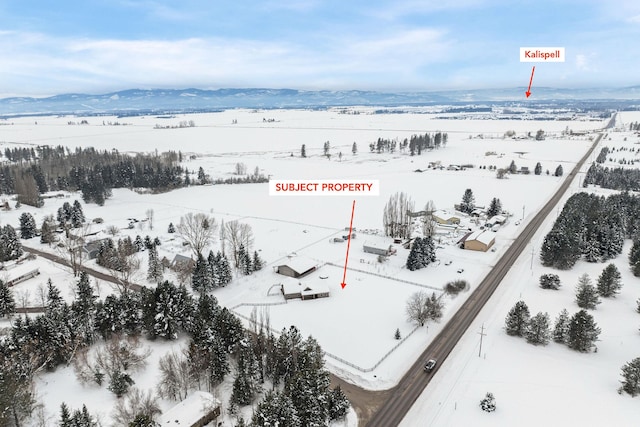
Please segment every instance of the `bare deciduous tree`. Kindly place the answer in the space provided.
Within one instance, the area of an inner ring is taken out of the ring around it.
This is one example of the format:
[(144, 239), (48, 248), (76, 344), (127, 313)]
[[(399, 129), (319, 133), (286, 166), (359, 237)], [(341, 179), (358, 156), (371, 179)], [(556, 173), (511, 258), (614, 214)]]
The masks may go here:
[(250, 254), (254, 241), (251, 226), (247, 224), (241, 223), (236, 220), (227, 222), (225, 224), (224, 238), (230, 249), (233, 255), (234, 262), (234, 266), (238, 267), (239, 262), (238, 253), (240, 246), (244, 246), (246, 252)]
[(194, 213), (188, 213), (180, 218), (180, 222), (176, 227), (178, 232), (181, 236), (190, 246), (194, 252), (196, 258), (201, 255), (203, 250), (211, 243), (216, 233), (217, 225), (214, 218), (203, 213), (192, 214)]
[(190, 368), (188, 360), (186, 356), (174, 352), (170, 352), (159, 360), (159, 366), (161, 374), (161, 378), (158, 387), (159, 395), (164, 398), (175, 400), (183, 400), (187, 395), (194, 382), (194, 378)]
[(426, 204), (424, 209), (425, 211), (425, 215), (423, 218), (423, 236), (434, 236), (436, 227), (436, 222), (433, 218), (433, 213), (436, 209), (434, 202), (430, 199)]
[(241, 162), (235, 164), (235, 174), (238, 175), (245, 175), (247, 172), (247, 166), (243, 163), (239, 163)]
[(114, 236), (118, 235), (120, 231), (120, 229), (118, 226), (114, 225), (110, 225), (106, 228), (106, 232), (111, 235)]
[(397, 192), (390, 197), (383, 211), (383, 223), (385, 235), (396, 238), (408, 238), (411, 232), (410, 225), (410, 219), (408, 212), (414, 210), (414, 204), (410, 197), (405, 192)]
[(150, 390), (144, 392), (133, 386), (123, 398), (118, 399), (112, 418), (115, 424), (119, 426), (127, 426), (131, 424), (137, 415), (144, 415), (149, 417), (153, 421), (161, 412), (157, 401), (157, 397)]
[(154, 210), (150, 208), (145, 212), (148, 220), (150, 230), (153, 230), (154, 211)]
[(406, 313), (409, 320), (417, 323), (423, 327), (426, 321), (429, 317), (429, 311), (427, 307), (427, 302), (429, 298), (426, 292), (422, 291), (419, 291), (412, 294), (407, 302), (406, 309)]

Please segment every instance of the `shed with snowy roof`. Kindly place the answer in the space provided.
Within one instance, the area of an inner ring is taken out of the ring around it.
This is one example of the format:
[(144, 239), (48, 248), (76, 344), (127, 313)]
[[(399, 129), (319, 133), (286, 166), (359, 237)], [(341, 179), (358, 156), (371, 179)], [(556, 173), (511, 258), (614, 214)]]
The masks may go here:
[(199, 391), (195, 391), (182, 401), (161, 415), (159, 422), (161, 427), (202, 427), (212, 422), (217, 420), (221, 413), (221, 403), (210, 393)]

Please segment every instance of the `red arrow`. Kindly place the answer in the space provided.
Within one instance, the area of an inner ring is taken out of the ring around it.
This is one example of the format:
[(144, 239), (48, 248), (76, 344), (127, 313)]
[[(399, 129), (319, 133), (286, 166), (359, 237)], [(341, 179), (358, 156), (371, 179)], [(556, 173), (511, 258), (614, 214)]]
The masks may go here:
[(347, 268), (349, 253), (351, 239), (352, 229), (353, 220), (355, 207), (355, 201), (354, 199), (352, 206), (352, 210), (349, 231), (347, 249), (345, 263), (344, 268), (343, 279), (341, 285), (341, 286), (343, 290), (346, 286), (346, 278)]
[(530, 91), (533, 78), (535, 70), (535, 66), (533, 66), (530, 80), (529, 84), (528, 89), (525, 93), (527, 98), (531, 95), (531, 92)]

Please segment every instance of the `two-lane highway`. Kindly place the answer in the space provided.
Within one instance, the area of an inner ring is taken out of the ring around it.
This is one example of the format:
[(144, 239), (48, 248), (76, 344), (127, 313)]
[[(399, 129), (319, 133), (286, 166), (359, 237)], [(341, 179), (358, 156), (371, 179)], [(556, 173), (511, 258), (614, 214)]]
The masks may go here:
[[(543, 222), (559, 202), (584, 164), (591, 155), (602, 137), (600, 133), (589, 150), (576, 165), (553, 196), (542, 208), (530, 222), (461, 307), (407, 372), (396, 387), (390, 390), (389, 396), (370, 420), (361, 419), (360, 425), (365, 425), (371, 427), (389, 427), (398, 425), (423, 391), (439, 368), (489, 299)], [(430, 374), (423, 371), (424, 362), (430, 358), (435, 358), (439, 360), (435, 369)]]

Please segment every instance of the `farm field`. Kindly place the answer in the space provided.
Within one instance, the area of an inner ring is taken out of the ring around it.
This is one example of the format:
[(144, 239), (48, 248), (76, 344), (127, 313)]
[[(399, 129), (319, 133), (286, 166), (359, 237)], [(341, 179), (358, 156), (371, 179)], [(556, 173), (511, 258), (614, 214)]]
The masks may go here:
[[(411, 294), (420, 290), (440, 295), (442, 287), (450, 280), (465, 279), (475, 287), (523, 226), (548, 199), (564, 178), (552, 176), (559, 164), (568, 172), (590, 146), (589, 134), (579, 137), (560, 134), (568, 128), (576, 131), (603, 128), (605, 121), (571, 121), (440, 120), (427, 114), (372, 114), (346, 115), (333, 111), (274, 110), (260, 111), (234, 110), (224, 112), (160, 119), (152, 116), (127, 118), (87, 117), (88, 125), (69, 125), (68, 121), (81, 122), (82, 117), (44, 117), (15, 119), (0, 128), (0, 152), (12, 147), (34, 147), (45, 144), (95, 148), (129, 153), (180, 150), (184, 156), (184, 166), (195, 173), (200, 167), (213, 178), (231, 177), (238, 162), (276, 179), (379, 179), (381, 189), (379, 197), (357, 197), (353, 224), (358, 236), (352, 240), (345, 289), (341, 289), (346, 243), (331, 243), (332, 238), (347, 234), (353, 197), (270, 197), (267, 184), (215, 185), (193, 186), (162, 194), (142, 194), (126, 189), (115, 189), (105, 205), (81, 204), (87, 219), (103, 218), (96, 233), (113, 224), (120, 229), (118, 237), (144, 235), (160, 238), (159, 256), (172, 260), (176, 254), (192, 256), (176, 235), (167, 233), (169, 223), (177, 224), (183, 214), (201, 212), (214, 216), (218, 223), (236, 220), (252, 226), (255, 248), (266, 263), (266, 268), (249, 276), (237, 276), (232, 283), (213, 292), (221, 304), (233, 310), (246, 322), (255, 306), (259, 312), (268, 311), (272, 328), (278, 331), (295, 324), (305, 336), (313, 335), (327, 353), (326, 364), (333, 373), (368, 389), (385, 389), (394, 385), (468, 294), (464, 292), (455, 298), (444, 296), (445, 318), (418, 329), (406, 319), (405, 304)], [(458, 230), (441, 230), (436, 236), (438, 262), (411, 273), (405, 266), (409, 250), (382, 235), (382, 212), (390, 196), (399, 191), (409, 194), (419, 211), (429, 202), (462, 218)], [(461, 250), (456, 243), (470, 229), (480, 226), (453, 209), (467, 188), (472, 188), (477, 205), (486, 207), (494, 196), (501, 200), (503, 209), (511, 215), (507, 223), (495, 233), (495, 251), (481, 252)], [(290, 300), (286, 303), (275, 287), (283, 280), (273, 269), (296, 257), (306, 257), (321, 266), (305, 280), (324, 282), (329, 289), (330, 297), (310, 301)], [(13, 292), (22, 297), (25, 306), (38, 306), (37, 288), (49, 278), (60, 288), (65, 299), (72, 300), (72, 275), (57, 265), (39, 258), (13, 270), (40, 269), (41, 275), (17, 285)], [(448, 132), (447, 146), (410, 157), (408, 152), (372, 153), (368, 146), (379, 138), (402, 140), (418, 133)], [(46, 412), (53, 414), (63, 400), (77, 407), (84, 398), (75, 385), (68, 395), (53, 393), (57, 383), (74, 374), (68, 369), (42, 375), (38, 388), (46, 400)], [(45, 215), (54, 214), (64, 201), (81, 200), (79, 193), (48, 199), (40, 210), (25, 206), (0, 213), (0, 224), (18, 225), (21, 213), (31, 212), (39, 225)], [(538, 161), (542, 164), (543, 174), (514, 174), (500, 180), (489, 167), (506, 168), (513, 162), (532, 171)], [(382, 245), (393, 245), (397, 252), (381, 264), (375, 255), (363, 252), (364, 241), (376, 241)], [(548, 137), (544, 140), (503, 138), (508, 129), (520, 136), (543, 129)], [(100, 412), (106, 420), (115, 398), (102, 388), (95, 397), (106, 402)], [(146, 254), (142, 252), (140, 271), (131, 278), (137, 284), (153, 286), (146, 278)], [(156, 125), (175, 125), (184, 120), (194, 120), (195, 128), (155, 129)], [(430, 161), (444, 165), (474, 165), (461, 171), (429, 168)], [(32, 240), (23, 243), (54, 254), (56, 249)], [(101, 299), (115, 290), (103, 282), (98, 293)], [(144, 220), (149, 208), (154, 210), (153, 229)], [(330, 141), (330, 160), (321, 153), (325, 141)], [(140, 220), (133, 229), (126, 228), (131, 217)], [(397, 328), (405, 339), (401, 343), (393, 337)], [(538, 262), (532, 251), (523, 263)], [(303, 142), (307, 150), (307, 159), (299, 156)], [(220, 389), (223, 403), (229, 390)], [(210, 249), (220, 250), (219, 240)], [(92, 260), (85, 265), (99, 269)], [(156, 352), (169, 351), (161, 345)], [(359, 149), (352, 154), (354, 141)], [(12, 271), (3, 273), (10, 280)], [(540, 244), (531, 245), (535, 253)], [(178, 280), (168, 272), (166, 278)]]

